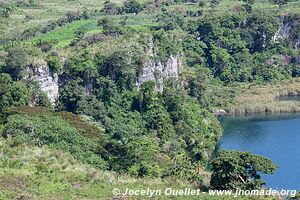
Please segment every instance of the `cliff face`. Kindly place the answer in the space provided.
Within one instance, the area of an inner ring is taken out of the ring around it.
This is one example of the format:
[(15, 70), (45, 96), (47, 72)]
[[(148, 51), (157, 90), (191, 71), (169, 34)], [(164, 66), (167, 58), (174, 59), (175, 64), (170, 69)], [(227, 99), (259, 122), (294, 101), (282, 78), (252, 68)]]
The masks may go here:
[(29, 67), (27, 70), (28, 77), (26, 78), (33, 80), (37, 82), (40, 89), (40, 90), (46, 94), (50, 102), (54, 105), (59, 96), (59, 75), (56, 73), (51, 71), (45, 61), (41, 61), (38, 65), (33, 67)]
[[(300, 39), (297, 33), (300, 28), (300, 16), (296, 15), (288, 15), (280, 17), (281, 25), (278, 30), (273, 37), (273, 42), (280, 42), (285, 39), (289, 39), (291, 40), (295, 50), (296, 50), (300, 49)], [(294, 59), (297, 64), (300, 64), (300, 56), (296, 56)]]
[(292, 28), (291, 24), (289, 23), (291, 22), (286, 22), (284, 21), (284, 17), (283, 17), (279, 20), (281, 21), (281, 25), (280, 27), (273, 37), (273, 41), (275, 42), (279, 42), (284, 39), (289, 37), (290, 36), (290, 32)]
[(300, 39), (298, 35), (297, 34), (298, 29), (299, 31), (300, 25), (300, 16), (296, 15), (285, 15), (287, 16), (282, 16), (280, 17), (281, 25), (278, 30), (273, 37), (273, 41), (276, 42), (280, 42), (284, 39), (288, 38), (292, 40), (295, 49), (300, 49)]
[[(154, 81), (156, 84), (156, 90), (162, 92), (164, 87), (164, 81), (170, 78), (178, 78), (180, 70), (182, 65), (179, 54), (175, 55), (170, 55), (166, 62), (156, 61), (153, 58), (157, 56), (154, 50), (153, 43), (150, 43), (146, 53), (147, 55), (147, 59), (144, 64), (142, 72), (137, 79), (136, 85), (139, 87), (141, 86), (143, 82), (150, 81)], [(55, 103), (59, 97), (59, 88), (64, 82), (63, 77), (64, 76), (52, 71), (48, 66), (46, 62), (42, 60), (28, 67), (27, 70), (25, 79), (33, 80), (37, 82), (39, 87), (41, 91), (45, 93), (52, 104), (55, 105)], [(93, 86), (91, 83), (86, 85), (86, 92), (87, 94), (91, 93)]]
[(141, 74), (140, 74), (136, 83), (136, 84), (139, 88), (144, 82), (149, 81), (154, 81), (156, 84), (156, 90), (162, 92), (164, 87), (164, 82), (166, 79), (173, 78), (178, 78), (182, 64), (180, 60), (180, 58), (179, 54), (175, 55), (170, 55), (166, 62), (164, 63), (160, 61), (155, 61), (154, 58), (156, 55), (154, 48), (154, 46), (152, 42), (150, 42), (146, 53), (147, 57), (147, 60), (145, 61), (143, 69)]

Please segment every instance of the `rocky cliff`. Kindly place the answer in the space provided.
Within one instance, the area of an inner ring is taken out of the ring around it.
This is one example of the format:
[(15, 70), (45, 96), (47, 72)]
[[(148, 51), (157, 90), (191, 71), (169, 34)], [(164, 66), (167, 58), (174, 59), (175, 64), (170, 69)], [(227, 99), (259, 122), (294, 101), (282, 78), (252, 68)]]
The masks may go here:
[[(298, 32), (300, 28), (300, 16), (290, 14), (292, 15), (288, 15), (282, 16), (280, 17), (281, 25), (278, 30), (273, 37), (273, 42), (280, 42), (287, 38), (291, 40), (295, 50), (299, 50), (300, 48), (300, 39), (298, 33)], [(298, 64), (300, 64), (300, 56), (296, 56), (294, 59), (294, 61)]]
[(40, 62), (35, 64), (35, 65), (28, 67), (27, 72), (27, 77), (25, 78), (33, 80), (37, 82), (40, 89), (40, 90), (46, 94), (49, 100), (54, 105), (59, 96), (59, 75), (56, 73), (51, 71), (45, 61), (40, 61)]
[(280, 42), (285, 39), (288, 38), (292, 40), (295, 49), (300, 49), (300, 39), (298, 35), (297, 36), (297, 32), (300, 28), (300, 16), (296, 15), (284, 15), (286, 16), (281, 16), (280, 19), (281, 25), (278, 30), (273, 37), (273, 41), (276, 42)]
[(179, 75), (182, 64), (180, 60), (180, 56), (179, 54), (175, 55), (170, 55), (166, 62), (159, 61), (155, 61), (156, 54), (154, 48), (154, 46), (152, 42), (150, 42), (146, 51), (147, 59), (144, 64), (144, 66), (141, 74), (140, 74), (136, 83), (136, 84), (139, 88), (143, 82), (150, 81), (154, 81), (156, 84), (156, 90), (162, 92), (164, 87), (164, 82), (166, 79), (173, 78), (177, 78)]

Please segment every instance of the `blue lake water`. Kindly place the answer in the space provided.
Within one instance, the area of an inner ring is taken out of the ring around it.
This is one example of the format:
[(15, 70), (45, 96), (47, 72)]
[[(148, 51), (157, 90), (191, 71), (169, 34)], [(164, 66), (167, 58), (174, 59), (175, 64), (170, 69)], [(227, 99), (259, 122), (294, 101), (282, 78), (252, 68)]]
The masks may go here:
[(248, 151), (252, 153), (268, 157), (269, 158), (280, 167), (273, 175), (263, 175), (262, 179), (266, 181), (267, 185), (265, 186), (275, 189), (295, 189), (300, 191), (300, 113), (295, 114), (280, 114), (264, 115), (242, 116), (227, 116), (220, 118), (220, 120), (224, 130), (224, 134), (220, 146), (222, 149), (233, 150)]

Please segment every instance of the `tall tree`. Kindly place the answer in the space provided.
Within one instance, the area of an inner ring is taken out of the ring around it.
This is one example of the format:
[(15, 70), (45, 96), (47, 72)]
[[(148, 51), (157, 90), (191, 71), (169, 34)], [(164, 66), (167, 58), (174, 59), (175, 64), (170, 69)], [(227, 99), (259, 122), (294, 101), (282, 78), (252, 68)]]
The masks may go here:
[(211, 177), (211, 186), (216, 189), (223, 190), (227, 190), (242, 189), (249, 190), (260, 189), (265, 183), (261, 178), (261, 173), (266, 174), (273, 174), (278, 166), (271, 161), (270, 159), (249, 153), (250, 152), (230, 151), (221, 151), (212, 162), (211, 165), (213, 173)]

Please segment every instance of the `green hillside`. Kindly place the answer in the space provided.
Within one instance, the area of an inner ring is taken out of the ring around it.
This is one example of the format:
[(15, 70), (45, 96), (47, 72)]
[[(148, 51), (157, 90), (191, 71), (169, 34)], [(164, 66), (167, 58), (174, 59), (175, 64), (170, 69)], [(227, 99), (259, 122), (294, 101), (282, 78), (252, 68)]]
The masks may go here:
[[(271, 175), (280, 167), (270, 159), (245, 152), (217, 149), (223, 133), (218, 117), (220, 113), (239, 114), (269, 112), (299, 112), (300, 104), (292, 101), (280, 102), (275, 100), (280, 96), (298, 96), (300, 92), (300, 0), (242, 0), (130, 0), (126, 1), (82, 0), (0, 0), (0, 199), (191, 199), (233, 199), (232, 195), (209, 195), (210, 190), (266, 190), (266, 184), (261, 178), (261, 174)], [(141, 195), (114, 195), (114, 187), (124, 192), (128, 189), (151, 189), (164, 190), (168, 188), (181, 189), (189, 188), (202, 191), (199, 195), (159, 195), (152, 198)], [(244, 195), (234, 199), (284, 199), (275, 195), (250, 196)]]

